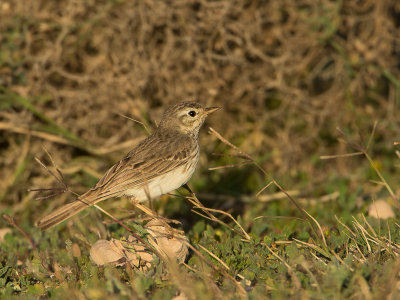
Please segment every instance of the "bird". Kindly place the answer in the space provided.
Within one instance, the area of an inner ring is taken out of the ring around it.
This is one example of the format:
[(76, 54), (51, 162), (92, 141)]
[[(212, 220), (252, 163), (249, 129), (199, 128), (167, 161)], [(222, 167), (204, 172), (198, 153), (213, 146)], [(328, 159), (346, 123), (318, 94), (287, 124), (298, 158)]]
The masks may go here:
[(106, 172), (96, 185), (73, 201), (62, 206), (39, 220), (36, 225), (43, 230), (51, 228), (87, 208), (109, 198), (128, 196), (138, 203), (157, 197), (175, 190), (188, 182), (197, 167), (200, 155), (198, 137), (200, 129), (208, 115), (220, 109), (220, 107), (205, 107), (200, 103), (192, 101), (187, 101), (172, 105), (165, 110), (159, 124), (152, 134), (142, 141)]

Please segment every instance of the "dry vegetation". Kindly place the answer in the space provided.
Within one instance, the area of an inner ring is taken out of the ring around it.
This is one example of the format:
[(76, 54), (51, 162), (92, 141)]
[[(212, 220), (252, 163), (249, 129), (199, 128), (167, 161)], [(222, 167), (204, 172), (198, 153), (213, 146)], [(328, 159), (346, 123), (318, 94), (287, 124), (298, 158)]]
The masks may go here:
[[(369, 245), (372, 240), (381, 247), (385, 240), (366, 222), (358, 221), (364, 232), (350, 216), (365, 211), (365, 206), (373, 199), (391, 196), (394, 203), (399, 192), (398, 167), (393, 142), (400, 139), (400, 1), (391, 0), (310, 1), (304, 0), (261, 1), (205, 0), (177, 1), (75, 0), (0, 0), (0, 211), (11, 215), (36, 245), (45, 244), (33, 255), (55, 273), (55, 265), (68, 263), (51, 256), (59, 248), (65, 250), (65, 239), (69, 238), (83, 249), (95, 240), (80, 238), (84, 234), (106, 237), (122, 235), (120, 230), (110, 234), (103, 224), (86, 229), (83, 225), (62, 227), (62, 236), (42, 234), (31, 226), (38, 217), (72, 198), (69, 192), (52, 199), (34, 200), (37, 195), (26, 190), (35, 187), (60, 187), (59, 183), (35, 161), (34, 156), (51, 166), (45, 149), (50, 153), (72, 191), (81, 193), (94, 183), (105, 170), (148, 133), (143, 127), (122, 116), (129, 116), (152, 128), (168, 104), (189, 99), (222, 106), (224, 110), (206, 122), (244, 151), (288, 190), (294, 190), (304, 208), (325, 225), (320, 231), (327, 235), (328, 245), (318, 235), (304, 237), (293, 224), (287, 229), (284, 221), (267, 225), (254, 234), (260, 238), (272, 236), (263, 247), (273, 240), (286, 240), (273, 246), (289, 262), (274, 261), (267, 279), (257, 280), (259, 274), (247, 275), (244, 267), (233, 262), (226, 271), (234, 278), (238, 272), (253, 281), (251, 296), (296, 294), (299, 289), (304, 288), (302, 295), (320, 296), (330, 290), (329, 279), (322, 279), (334, 269), (313, 273), (315, 261), (320, 260), (325, 264), (336, 259), (349, 273), (359, 270), (358, 275), (346, 281), (349, 293), (340, 290), (331, 297), (387, 295), (398, 280), (396, 272), (400, 267), (394, 252), (400, 240), (393, 240), (382, 250)], [(302, 216), (287, 198), (263, 198), (271, 204), (257, 202), (255, 195), (270, 179), (251, 166), (211, 171), (206, 168), (238, 162), (238, 158), (213, 156), (212, 152), (235, 153), (228, 146), (203, 130), (201, 137), (202, 153), (200, 168), (191, 182), (201, 201), (208, 200), (206, 205), (229, 211), (240, 219), (246, 231), (253, 230), (256, 215)], [(187, 232), (198, 221), (191, 214), (179, 213), (188, 204), (174, 200), (157, 204), (159, 213), (182, 221)], [(19, 263), (20, 273), (29, 277), (33, 286), (47, 281), (36, 273), (31, 250), (27, 245), (12, 259)], [(359, 266), (382, 251), (388, 255), (372, 261), (377, 269), (387, 263), (394, 268), (385, 285)], [(194, 284), (197, 276), (214, 284), (206, 294), (220, 297), (234, 293), (234, 288), (224, 286), (227, 276), (213, 280), (193, 272), (190, 278)], [(292, 243), (286, 254), (285, 242), (294, 238), (322, 247), (299, 262)], [(320, 155), (336, 155), (360, 150), (357, 144), (366, 145), (373, 129), (374, 133), (368, 152), (374, 161), (369, 162), (359, 157), (321, 160)], [(64, 266), (57, 280), (80, 294), (79, 275), (71, 280), (71, 270)], [(126, 295), (146, 298), (147, 276), (131, 290), (118, 286)], [(5, 286), (15, 274), (3, 283), (4, 269), (11, 259), (0, 249), (0, 289), (9, 293)], [(334, 247), (330, 234), (341, 229), (349, 239), (347, 246)], [(194, 228), (189, 238), (192, 243), (203, 241), (202, 230)], [(118, 285), (119, 275), (112, 268), (102, 276)], [(124, 202), (112, 201), (106, 207), (119, 214), (121, 206), (130, 207)], [(329, 210), (359, 229), (341, 227)], [(150, 283), (155, 298), (162, 296), (157, 289), (166, 283)], [(387, 184), (366, 183), (368, 179), (383, 180), (375, 172), (382, 172)], [(293, 265), (299, 266), (305, 277), (296, 278)], [(213, 231), (221, 242), (221, 229), (209, 227), (206, 232)], [(319, 201), (323, 195), (336, 192), (341, 195)], [(36, 294), (54, 296), (44, 286)], [(189, 294), (203, 293), (204, 289), (197, 285)], [(332, 278), (346, 277), (342, 268)], [(274, 193), (278, 188), (272, 186), (262, 194)], [(371, 235), (371, 240), (359, 238), (366, 231)], [(102, 219), (91, 212), (91, 221)], [(351, 292), (359, 283), (362, 292)], [(97, 298), (87, 291), (83, 294), (89, 298)], [(249, 238), (246, 242), (260, 251)], [(13, 236), (22, 237), (14, 227)], [(345, 257), (356, 256), (356, 263)], [(220, 259), (227, 259), (221, 249)], [(83, 262), (71, 261), (82, 267)], [(172, 280), (176, 287), (179, 278)], [(353, 241), (358, 248), (350, 248)]]

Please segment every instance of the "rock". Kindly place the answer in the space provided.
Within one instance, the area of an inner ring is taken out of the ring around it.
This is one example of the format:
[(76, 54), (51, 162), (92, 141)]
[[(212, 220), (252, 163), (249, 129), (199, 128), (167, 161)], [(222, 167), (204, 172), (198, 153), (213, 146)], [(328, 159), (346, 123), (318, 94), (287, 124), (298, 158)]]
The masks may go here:
[(123, 259), (123, 255), (119, 248), (116, 244), (111, 241), (105, 240), (98, 240), (92, 247), (90, 251), (90, 256), (93, 261), (98, 265), (104, 265), (108, 263), (114, 263), (118, 262), (122, 257)]
[(152, 244), (167, 256), (171, 259), (174, 258), (180, 263), (184, 262), (186, 257), (188, 253), (188, 248), (186, 244), (187, 240), (185, 236), (181, 234), (164, 222), (158, 219), (154, 219), (147, 223), (145, 227), (150, 234), (153, 238), (157, 245)]
[[(124, 241), (113, 239), (109, 240), (98, 240), (92, 247), (90, 251), (90, 258), (98, 265), (113, 264), (117, 266), (129, 262), (133, 268), (138, 268), (145, 270), (149, 268), (153, 259), (153, 253), (143, 245), (135, 238), (130, 236), (128, 241)], [(176, 259), (179, 263), (183, 263), (188, 253), (188, 249), (186, 243), (187, 239), (181, 232), (171, 227), (164, 221), (157, 219), (153, 219), (144, 226), (149, 234), (146, 238), (151, 245), (156, 248), (160, 254), (170, 259)]]
[(395, 217), (395, 214), (391, 206), (384, 200), (377, 200), (370, 204), (368, 208), (368, 216), (375, 218), (386, 219)]

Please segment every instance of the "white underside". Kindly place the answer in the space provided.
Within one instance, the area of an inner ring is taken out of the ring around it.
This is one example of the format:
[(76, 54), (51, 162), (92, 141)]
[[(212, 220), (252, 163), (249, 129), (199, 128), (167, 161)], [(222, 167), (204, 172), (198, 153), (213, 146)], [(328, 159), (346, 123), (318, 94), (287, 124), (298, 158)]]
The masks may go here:
[(185, 166), (180, 167), (173, 171), (155, 178), (149, 181), (148, 184), (140, 188), (132, 189), (125, 191), (123, 195), (134, 197), (136, 201), (142, 202), (159, 196), (168, 193), (177, 189), (186, 183), (191, 177), (195, 169), (196, 165), (189, 168), (189, 170), (185, 170)]

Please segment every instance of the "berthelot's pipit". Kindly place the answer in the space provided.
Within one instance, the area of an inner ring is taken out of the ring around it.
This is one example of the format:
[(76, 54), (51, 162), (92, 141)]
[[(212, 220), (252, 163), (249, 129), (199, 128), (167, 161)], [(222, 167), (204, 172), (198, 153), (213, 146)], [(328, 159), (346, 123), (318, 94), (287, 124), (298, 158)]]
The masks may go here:
[(128, 196), (133, 197), (135, 201), (142, 202), (175, 190), (188, 182), (196, 168), (199, 158), (199, 152), (198, 135), (200, 128), (209, 114), (219, 109), (219, 107), (204, 108), (201, 104), (194, 102), (182, 102), (168, 108), (164, 113), (161, 121), (154, 133), (141, 142), (122, 159), (108, 170), (95, 186), (74, 201), (63, 206), (38, 221), (37, 226), (44, 230), (54, 226), (88, 207), (111, 197)]

